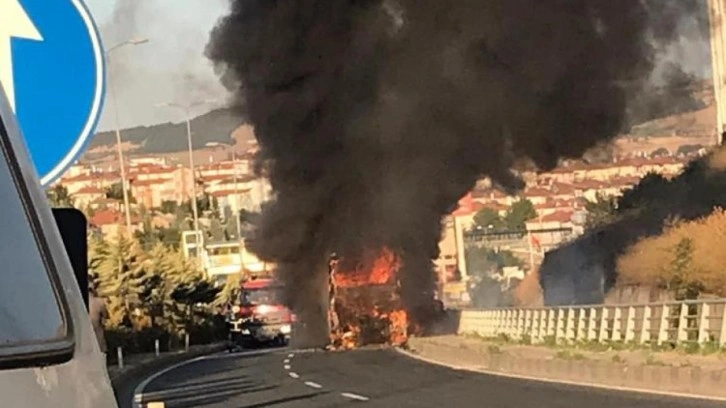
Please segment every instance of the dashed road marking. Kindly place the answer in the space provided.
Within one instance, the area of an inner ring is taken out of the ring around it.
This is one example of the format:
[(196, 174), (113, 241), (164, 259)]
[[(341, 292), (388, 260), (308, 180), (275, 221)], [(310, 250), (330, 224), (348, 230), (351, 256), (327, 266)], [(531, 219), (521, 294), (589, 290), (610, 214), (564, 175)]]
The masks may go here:
[(367, 401), (370, 399), (367, 397), (356, 394), (350, 393), (345, 392), (347, 393), (341, 393), (341, 397), (342, 396), (346, 398), (353, 399), (361, 401)]
[(289, 365), (284, 365), (284, 369), (286, 370), (290, 370), (291, 368), (291, 366)]
[(308, 381), (304, 384), (310, 387), (318, 389), (322, 388), (322, 385), (319, 384), (314, 382)]
[(291, 358), (295, 357), (293, 356), (295, 355), (291, 353), (286, 357)]
[(299, 376), (298, 374), (294, 372), (291, 372), (290, 371), (289, 376), (296, 379), (300, 377)]
[(285, 364), (291, 363), (290, 362), (290, 360), (288, 359), (286, 359), (282, 362)]

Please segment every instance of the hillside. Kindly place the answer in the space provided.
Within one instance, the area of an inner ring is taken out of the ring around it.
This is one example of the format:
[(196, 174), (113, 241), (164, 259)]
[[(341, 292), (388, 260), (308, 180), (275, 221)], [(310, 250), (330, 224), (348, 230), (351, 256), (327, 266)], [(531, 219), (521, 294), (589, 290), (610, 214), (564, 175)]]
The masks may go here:
[[(657, 139), (657, 146), (643, 146), (640, 150), (649, 152), (663, 146), (663, 139), (673, 138), (674, 149), (668, 146), (669, 150), (675, 151), (681, 144), (708, 144), (715, 127), (715, 106), (712, 87), (709, 81), (690, 82), (678, 91), (658, 89), (650, 90), (647, 96), (642, 96), (633, 102), (630, 113), (635, 124), (617, 141), (627, 143), (626, 149), (638, 149), (632, 141)], [(182, 122), (136, 127), (123, 130), (122, 137), (125, 150), (132, 154), (163, 154), (183, 152), (187, 150), (186, 124)], [(215, 110), (192, 119), (193, 145), (195, 150), (203, 149), (209, 142), (230, 144), (232, 132), (246, 122), (244, 118), (230, 108)], [(87, 151), (87, 157), (102, 157), (115, 152), (115, 133), (108, 131), (96, 134)]]
[[(150, 154), (157, 154), (184, 151), (188, 149), (186, 133), (186, 123), (167, 123), (150, 126), (136, 127), (122, 130), (122, 140), (132, 146), (129, 150), (135, 153)], [(231, 133), (244, 123), (244, 119), (230, 109), (218, 109), (192, 119), (191, 125), (194, 137), (192, 141), (194, 149), (203, 148), (207, 143), (212, 142), (231, 144)], [(90, 153), (97, 149), (114, 146), (116, 141), (114, 131), (98, 132), (87, 149)]]

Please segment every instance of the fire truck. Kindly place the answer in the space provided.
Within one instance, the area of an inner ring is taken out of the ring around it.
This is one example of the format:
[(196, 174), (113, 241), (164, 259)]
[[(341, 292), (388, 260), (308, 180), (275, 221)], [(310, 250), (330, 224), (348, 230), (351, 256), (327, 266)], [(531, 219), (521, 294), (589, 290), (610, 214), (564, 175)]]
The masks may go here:
[(230, 351), (235, 347), (245, 348), (265, 344), (287, 345), (289, 343), (294, 315), (282, 302), (282, 284), (272, 277), (253, 277), (241, 282), (239, 294), (235, 303), (229, 310), (227, 319), (230, 336)]

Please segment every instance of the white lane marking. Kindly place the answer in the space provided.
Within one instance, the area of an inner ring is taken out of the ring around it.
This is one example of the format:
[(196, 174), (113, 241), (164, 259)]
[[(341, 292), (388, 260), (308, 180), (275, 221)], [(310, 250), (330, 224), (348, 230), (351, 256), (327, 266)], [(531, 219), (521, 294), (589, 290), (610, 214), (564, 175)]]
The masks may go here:
[(134, 394), (132, 397), (131, 406), (135, 408), (141, 408), (143, 407), (142, 403), (144, 399), (144, 389), (150, 383), (157, 378), (169, 372), (195, 362), (205, 360), (211, 360), (221, 358), (227, 358), (245, 355), (250, 356), (255, 356), (275, 353), (276, 350), (257, 350), (253, 351), (238, 353), (224, 353), (212, 354), (204, 356), (200, 356), (189, 360), (182, 361), (150, 375), (139, 384), (134, 390)]
[(291, 366), (289, 365), (284, 365), (284, 369), (286, 370), (290, 370), (291, 368)]
[(291, 372), (290, 371), (289, 376), (296, 379), (300, 377), (299, 376), (298, 374), (294, 372)]
[(290, 360), (288, 359), (286, 359), (282, 362), (285, 364), (289, 364), (290, 362)]
[(356, 394), (350, 393), (344, 392), (346, 393), (341, 393), (340, 395), (346, 398), (353, 399), (361, 401), (367, 401), (370, 399), (367, 397)]
[(628, 392), (639, 393), (649, 395), (657, 395), (687, 399), (693, 399), (709, 401), (726, 401), (726, 398), (722, 397), (664, 391), (646, 389), (621, 386), (613, 386), (587, 382), (552, 379), (523, 375), (505, 373), (484, 369), (478, 369), (450, 364), (444, 363), (436, 360), (411, 353), (407, 351), (396, 348), (395, 350), (403, 355), (429, 364), (451, 368), (451, 369), (481, 374), (482, 373), (495, 376), (553, 384), (561, 384), (582, 387)]
[(304, 384), (310, 387), (318, 389), (322, 388), (322, 385), (319, 384), (314, 382), (308, 381), (304, 383)]
[(286, 357), (291, 358), (295, 357), (293, 356), (295, 355), (291, 353)]

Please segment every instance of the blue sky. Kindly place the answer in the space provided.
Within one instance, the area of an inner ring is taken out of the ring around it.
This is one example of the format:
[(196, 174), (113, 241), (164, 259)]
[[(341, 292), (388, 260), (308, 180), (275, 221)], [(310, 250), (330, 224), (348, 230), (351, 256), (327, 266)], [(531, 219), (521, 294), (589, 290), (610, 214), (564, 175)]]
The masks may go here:
[[(117, 94), (119, 105), (119, 119), (122, 126), (146, 125), (169, 121), (179, 121), (182, 117), (179, 112), (153, 106), (158, 103), (171, 102), (189, 103), (199, 100), (217, 100), (224, 102), (228, 95), (226, 91), (220, 84), (211, 64), (203, 55), (209, 32), (219, 18), (225, 14), (228, 2), (224, 0), (85, 0), (99, 27), (106, 49), (131, 38), (148, 38), (149, 42), (142, 45), (126, 47), (112, 54), (110, 72)], [(99, 129), (104, 130), (112, 127), (112, 107), (107, 103)]]

